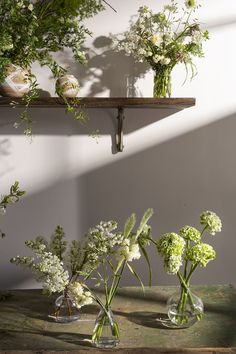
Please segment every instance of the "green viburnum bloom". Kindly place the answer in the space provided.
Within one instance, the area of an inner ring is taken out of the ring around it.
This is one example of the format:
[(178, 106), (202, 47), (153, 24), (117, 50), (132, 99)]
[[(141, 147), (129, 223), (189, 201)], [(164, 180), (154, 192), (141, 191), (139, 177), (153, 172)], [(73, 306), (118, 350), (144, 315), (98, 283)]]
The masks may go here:
[(195, 0), (186, 0), (185, 2), (185, 6), (190, 9), (193, 9), (197, 7), (197, 1)]
[(200, 231), (193, 227), (189, 226), (183, 226), (185, 227), (181, 228), (180, 232), (179, 232), (182, 237), (187, 240), (195, 242), (200, 242), (201, 238), (201, 234)]
[(157, 249), (160, 255), (166, 258), (169, 258), (169, 256), (182, 256), (185, 246), (185, 241), (182, 237), (175, 233), (167, 233), (163, 235), (162, 235), (159, 241), (157, 241)]
[(164, 260), (164, 267), (167, 273), (170, 274), (177, 274), (177, 273), (182, 265), (182, 257), (180, 256), (173, 255), (169, 257), (166, 257)]
[(199, 263), (202, 267), (206, 267), (207, 263), (210, 261), (215, 259), (216, 255), (216, 253), (212, 246), (208, 244), (204, 243), (199, 243), (189, 248), (186, 253), (186, 260), (190, 260), (193, 264)]
[(214, 212), (210, 211), (204, 211), (200, 216), (200, 222), (203, 226), (204, 224), (207, 232), (208, 231), (211, 235), (215, 235), (216, 232), (220, 232), (222, 228), (222, 224), (221, 220)]

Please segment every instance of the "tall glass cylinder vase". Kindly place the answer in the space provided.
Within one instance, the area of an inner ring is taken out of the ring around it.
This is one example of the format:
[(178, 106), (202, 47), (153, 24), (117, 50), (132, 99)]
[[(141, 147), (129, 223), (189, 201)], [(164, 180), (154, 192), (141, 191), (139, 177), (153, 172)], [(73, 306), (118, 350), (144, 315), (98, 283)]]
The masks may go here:
[(171, 95), (171, 73), (172, 69), (165, 65), (163, 65), (159, 67), (154, 69), (154, 78), (153, 97), (156, 98), (163, 98), (170, 97)]
[(203, 314), (204, 310), (203, 304), (201, 299), (193, 293), (191, 292), (189, 288), (185, 288), (185, 287), (181, 285), (179, 290), (171, 296), (167, 302), (168, 317), (173, 325), (178, 328), (187, 328), (191, 326), (198, 321), (202, 319)]
[(117, 323), (114, 318), (114, 316), (110, 308), (106, 309), (108, 310), (101, 309), (96, 320), (94, 330), (93, 329), (92, 342), (96, 348), (112, 348), (116, 346), (119, 342), (119, 328)]

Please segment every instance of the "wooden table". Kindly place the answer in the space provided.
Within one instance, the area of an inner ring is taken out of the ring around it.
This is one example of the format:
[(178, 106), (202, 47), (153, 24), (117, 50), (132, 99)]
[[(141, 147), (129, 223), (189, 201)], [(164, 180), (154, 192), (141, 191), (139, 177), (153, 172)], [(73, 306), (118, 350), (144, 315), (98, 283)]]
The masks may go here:
[(12, 291), (12, 296), (5, 301), (0, 302), (0, 353), (10, 353), (14, 351), (18, 353), (35, 353), (39, 354), (45, 352), (49, 353), (56, 352), (92, 353), (96, 354), (105, 353), (130, 354), (175, 353), (236, 353), (236, 292), (232, 286), (217, 285), (219, 286), (196, 286), (192, 288), (202, 299), (205, 306), (205, 315), (202, 321), (187, 329), (167, 329), (156, 319), (165, 314), (165, 304), (168, 297), (175, 291), (175, 287), (159, 287), (147, 288), (144, 296), (140, 288), (134, 287), (121, 288), (113, 304), (113, 311), (120, 326), (121, 336), (121, 342), (118, 348), (102, 350), (91, 347), (90, 341), (91, 335), (98, 309), (95, 305), (85, 307), (79, 321), (68, 324), (60, 324), (52, 322), (46, 315), (52, 310), (53, 299), (43, 296), (40, 290), (18, 290)]

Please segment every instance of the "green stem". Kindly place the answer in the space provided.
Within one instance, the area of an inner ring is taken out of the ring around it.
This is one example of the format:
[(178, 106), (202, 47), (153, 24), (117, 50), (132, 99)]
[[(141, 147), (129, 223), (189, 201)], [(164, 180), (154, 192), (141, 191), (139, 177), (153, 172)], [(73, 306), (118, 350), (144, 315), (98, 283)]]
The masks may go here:
[[(110, 306), (111, 303), (115, 295), (120, 282), (121, 278), (126, 262), (125, 260), (122, 260), (118, 265), (117, 269), (113, 276), (113, 284), (110, 289), (109, 296), (108, 305)], [(118, 272), (121, 267), (121, 270), (119, 274), (118, 273)]]

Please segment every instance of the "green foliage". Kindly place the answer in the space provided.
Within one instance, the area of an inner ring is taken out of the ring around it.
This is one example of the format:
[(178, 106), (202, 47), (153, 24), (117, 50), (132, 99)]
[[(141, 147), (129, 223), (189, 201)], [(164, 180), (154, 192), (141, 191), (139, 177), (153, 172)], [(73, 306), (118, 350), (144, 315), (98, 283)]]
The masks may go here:
[(64, 254), (66, 250), (67, 242), (63, 239), (65, 239), (65, 235), (64, 231), (62, 227), (58, 225), (55, 230), (51, 237), (51, 238), (49, 246), (50, 251), (54, 254), (62, 261), (63, 259), (63, 254)]
[(136, 215), (134, 214), (132, 214), (127, 220), (125, 224), (124, 231), (124, 235), (127, 239), (128, 238), (134, 227), (136, 223)]
[[(20, 190), (18, 181), (16, 181), (10, 188), (10, 190), (8, 194), (7, 195), (3, 195), (0, 200), (0, 215), (1, 215), (5, 214), (7, 206), (14, 203), (18, 202), (21, 196), (25, 195), (25, 191)], [(6, 236), (4, 232), (1, 231), (1, 228), (0, 231), (0, 237), (3, 238)]]
[[(15, 124), (16, 128), (25, 122), (26, 126), (24, 131), (26, 135), (31, 136), (32, 132), (32, 120), (28, 112), (29, 104), (38, 97), (37, 90), (37, 81), (30, 71), (30, 68), (33, 62), (37, 61), (43, 66), (49, 66), (55, 79), (59, 77), (67, 71), (59, 65), (53, 57), (53, 53), (61, 51), (65, 48), (70, 48), (76, 61), (82, 64), (86, 62), (85, 56), (81, 48), (86, 36), (92, 33), (84, 26), (83, 21), (103, 10), (104, 6), (101, 0), (39, 0), (34, 3), (30, 0), (0, 0), (0, 84), (4, 81), (7, 74), (6, 69), (8, 65), (12, 63), (26, 69), (30, 72), (30, 93), (24, 95), (22, 101), (25, 106), (25, 110), (20, 116), (20, 123)], [(76, 120), (85, 121), (84, 114), (78, 111), (74, 105), (66, 102), (68, 112), (72, 113)]]

